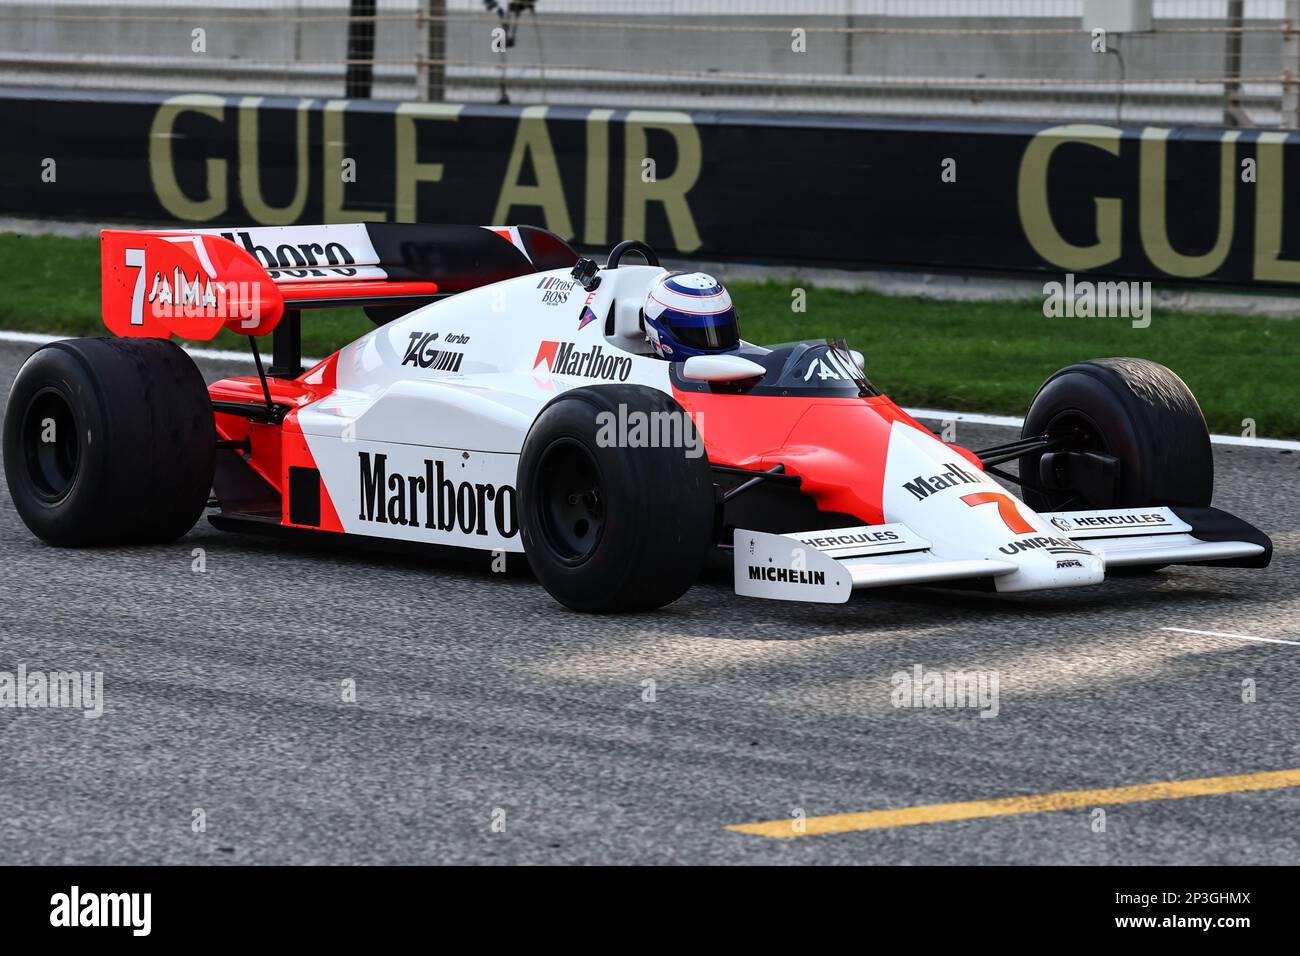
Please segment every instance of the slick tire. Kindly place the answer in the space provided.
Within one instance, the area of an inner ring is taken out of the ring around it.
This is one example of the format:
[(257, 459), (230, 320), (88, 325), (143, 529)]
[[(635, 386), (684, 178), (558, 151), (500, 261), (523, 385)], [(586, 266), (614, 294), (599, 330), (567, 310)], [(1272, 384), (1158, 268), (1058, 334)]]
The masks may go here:
[[(608, 613), (652, 610), (671, 603), (685, 593), (698, 576), (713, 542), (715, 501), (711, 471), (692, 421), (672, 397), (644, 386), (616, 384), (573, 389), (551, 401), (535, 420), (522, 448), (518, 477), (521, 536), (529, 564), (544, 587), (558, 602), (576, 611)], [(623, 422), (660, 422), (662, 413), (669, 413), (683, 426), (681, 447), (650, 447), (608, 438), (621, 413)]]
[(54, 342), (39, 349), (21, 366), (11, 389), (4, 420), (2, 444), (6, 479), (16, 510), (31, 532), (51, 545), (71, 547), (172, 541), (190, 531), (203, 510), (212, 487), (216, 436), (212, 410), (204, 382), (192, 359), (178, 345), (159, 339), (80, 338)]
[[(1055, 372), (1041, 387), (1031, 403), (1022, 431), (1023, 437), (1062, 433), (1077, 433), (1083, 450), (1102, 452), (1120, 459), (1119, 479), (1113, 501), (1091, 502), (1089, 507), (1110, 508), (1174, 505), (1209, 506), (1214, 484), (1213, 458), (1206, 422), (1195, 398), (1179, 376), (1162, 365), (1136, 358), (1104, 358), (1078, 363)], [(1024, 488), (1024, 501), (1038, 512), (1061, 510), (1069, 492), (1044, 493)], [(1020, 458), (1020, 474), (1033, 481), (1039, 473), (1040, 453)]]

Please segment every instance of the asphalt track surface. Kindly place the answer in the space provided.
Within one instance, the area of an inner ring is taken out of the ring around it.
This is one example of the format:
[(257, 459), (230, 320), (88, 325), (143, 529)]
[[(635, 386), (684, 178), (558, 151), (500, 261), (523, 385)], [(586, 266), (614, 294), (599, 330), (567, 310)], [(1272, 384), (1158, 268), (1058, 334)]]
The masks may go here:
[[(0, 710), (0, 863), (1296, 863), (1300, 858), (1300, 788), (1109, 805), (1102, 833), (1090, 808), (779, 839), (727, 831), (731, 824), (1012, 796), (1300, 768), (1300, 646), (1166, 631), (1170, 627), (1297, 641), (1300, 453), (1216, 445), (1217, 503), (1273, 533), (1277, 554), (1268, 570), (1175, 569), (1080, 590), (1012, 597), (913, 588), (859, 593), (845, 606), (770, 603), (737, 598), (717, 575), (655, 615), (588, 617), (564, 611), (527, 574), (493, 574), (486, 568), (305, 549), (216, 531), (204, 522), (173, 546), (89, 551), (53, 550), (33, 538), (0, 495), (0, 669), (103, 671), (105, 712), (96, 720), (72, 710)], [(975, 710), (894, 708), (891, 675), (919, 664), (928, 669), (998, 672), (999, 716), (982, 719)], [(6, 392), (29, 346), (0, 345), (0, 397)], [(1006, 439), (1009, 430), (960, 425), (956, 440), (974, 447)], [(245, 373), (224, 363), (201, 362), (208, 378)], [(342, 701), (342, 681), (355, 680), (357, 702)], [(205, 549), (206, 572), (192, 571), (194, 548)], [(1256, 701), (1242, 702), (1244, 680), (1254, 680)], [(194, 832), (195, 809), (204, 811), (206, 829)]]

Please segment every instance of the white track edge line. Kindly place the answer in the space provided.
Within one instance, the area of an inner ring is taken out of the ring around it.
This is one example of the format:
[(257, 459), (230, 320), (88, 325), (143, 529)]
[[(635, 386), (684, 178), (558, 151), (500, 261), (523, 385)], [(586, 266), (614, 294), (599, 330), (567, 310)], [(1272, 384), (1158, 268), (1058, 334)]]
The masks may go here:
[[(183, 346), (191, 356), (207, 360), (239, 362), (251, 362), (251, 354), (240, 351), (213, 349), (190, 346)], [(69, 337), (47, 334), (10, 331), (0, 331), (0, 342), (7, 342), (42, 345)], [(318, 363), (320, 359), (304, 357), (299, 360), (308, 368)]]
[(1224, 632), (1200, 630), (1177, 627), (1160, 627), (1162, 631), (1182, 633), (1253, 641), (1294, 646), (1300, 646), (1300, 641), (1293, 641)]
[[(924, 408), (904, 408), (906, 412), (914, 418), (930, 420), (949, 421), (963, 421), (976, 424), (1010, 427), (1022, 427), (1024, 421), (1022, 417), (993, 415)], [(1294, 440), (1259, 438), (1246, 438), (1241, 436), (1210, 434), (1211, 443), (1222, 445), (1291, 450), (1300, 450), (1300, 441)]]
[[(905, 412), (917, 419), (948, 421), (961, 421), (977, 424), (1007, 427), (1022, 427), (1024, 418), (1013, 416), (1005, 416), (927, 408), (904, 408)], [(1291, 450), (1300, 450), (1300, 441), (1262, 438), (1246, 438), (1239, 436), (1212, 434), (1211, 441), (1216, 444)], [(185, 347), (187, 352), (194, 357), (208, 360), (244, 362), (250, 360), (250, 355), (242, 352), (194, 347)], [(10, 342), (41, 345), (60, 340), (67, 337), (38, 333), (0, 331), (0, 342)], [(304, 357), (300, 360), (306, 368), (318, 363), (320, 359)]]

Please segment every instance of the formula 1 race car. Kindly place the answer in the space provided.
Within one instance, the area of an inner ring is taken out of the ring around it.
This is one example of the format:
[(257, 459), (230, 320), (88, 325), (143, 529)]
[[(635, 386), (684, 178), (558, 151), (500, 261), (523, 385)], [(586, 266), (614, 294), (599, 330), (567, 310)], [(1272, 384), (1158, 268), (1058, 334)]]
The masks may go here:
[[(667, 361), (648, 347), (641, 308), (649, 286), (665, 273), (652, 249), (637, 240), (618, 243), (602, 268), (541, 228), (373, 224), (102, 233), (103, 318), (116, 337), (63, 340), (41, 347), (21, 367), (10, 394), (3, 432), (4, 465), (16, 510), (36, 536), (60, 546), (169, 541), (187, 533), (207, 507), (216, 528), (494, 558), (522, 552), (541, 583), (561, 604), (583, 611), (651, 610), (674, 601), (692, 585), (713, 548), (731, 549), (737, 594), (789, 600), (843, 602), (854, 589), (894, 584), (974, 584), (1009, 592), (1098, 584), (1110, 569), (1185, 564), (1261, 567), (1270, 561), (1272, 542), (1248, 523), (1211, 507), (1213, 461), (1204, 418), (1185, 384), (1167, 368), (1137, 359), (1106, 359), (1072, 365), (1052, 375), (1032, 400), (1020, 441), (976, 452), (945, 443), (900, 409), (868, 380), (862, 355), (840, 340), (810, 341)], [(300, 366), (302, 310), (325, 306), (362, 306), (378, 327), (305, 371)], [(191, 357), (169, 338), (210, 339), (224, 327), (248, 336), (258, 375), (225, 379), (206, 387)], [(270, 335), (272, 362), (264, 368), (256, 340)], [(995, 475), (1021, 485), (1020, 499), (994, 480)]]

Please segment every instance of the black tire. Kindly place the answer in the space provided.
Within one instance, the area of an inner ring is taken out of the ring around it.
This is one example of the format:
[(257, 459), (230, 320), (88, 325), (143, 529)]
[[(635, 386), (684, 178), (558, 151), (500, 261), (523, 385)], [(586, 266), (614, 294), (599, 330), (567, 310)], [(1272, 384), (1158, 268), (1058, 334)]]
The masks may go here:
[(534, 422), (521, 451), (518, 476), (520, 525), (525, 554), (537, 578), (555, 599), (573, 610), (603, 613), (650, 610), (667, 605), (685, 593), (698, 576), (713, 540), (715, 503), (712, 476), (705, 454), (690, 458), (683, 447), (619, 447), (598, 442), (598, 414), (608, 412), (618, 417), (620, 404), (630, 413), (671, 413), (680, 416), (692, 441), (699, 441), (693, 424), (678, 403), (666, 394), (644, 386), (616, 384), (573, 389), (551, 401)]
[[(1024, 487), (1023, 500), (1037, 511), (1177, 505), (1208, 506), (1212, 498), (1214, 477), (1213, 457), (1205, 419), (1192, 393), (1177, 375), (1162, 365), (1136, 358), (1103, 358), (1080, 363), (1061, 369), (1048, 378), (1032, 401), (1021, 433), (1023, 437), (1051, 434), (1071, 434), (1077, 437), (1077, 450), (1102, 452), (1120, 459), (1119, 477), (1112, 500), (1069, 504), (1070, 492), (1045, 493)], [(1041, 452), (1020, 458), (1020, 473), (1029, 481), (1038, 481)]]
[(31, 531), (49, 544), (68, 547), (172, 541), (190, 531), (202, 512), (211, 490), (215, 456), (215, 425), (206, 386), (192, 359), (178, 345), (159, 339), (80, 338), (54, 342), (39, 349), (22, 365), (11, 388), (3, 428), (3, 452), (6, 478), (17, 512)]

